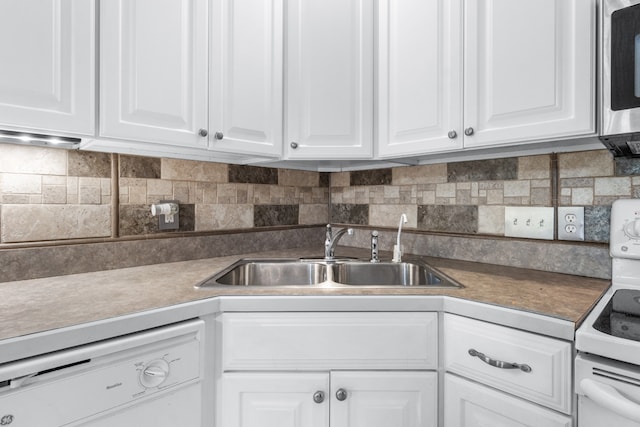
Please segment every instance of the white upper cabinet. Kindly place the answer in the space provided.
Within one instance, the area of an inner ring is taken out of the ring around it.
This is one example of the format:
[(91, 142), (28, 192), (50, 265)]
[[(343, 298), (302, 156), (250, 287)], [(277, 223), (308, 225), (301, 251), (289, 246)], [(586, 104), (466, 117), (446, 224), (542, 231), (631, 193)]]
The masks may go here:
[(211, 15), (211, 98), (210, 132), (211, 148), (215, 150), (243, 154), (265, 155), (279, 157), (282, 153), (283, 105), (283, 0), (213, 0)]
[(377, 144), (379, 157), (395, 157), (458, 149), (462, 147), (463, 138), (459, 137), (462, 115), (462, 0), (380, 0), (378, 18), (377, 95)]
[(207, 29), (208, 13), (207, 0), (109, 0), (101, 2), (101, 31), (100, 136), (190, 147), (207, 147), (208, 121), (208, 33)]
[(593, 0), (406, 0), (400, 1), (380, 0), (378, 20), (377, 137), (379, 158), (423, 155), (466, 148), (476, 148), (561, 139), (595, 134), (595, 57), (596, 9)]
[(595, 133), (595, 19), (596, 9), (593, 0), (470, 0), (465, 3), (464, 133), (472, 135), (464, 139), (464, 147), (477, 147), (590, 134)]
[(285, 145), (286, 157), (290, 159), (347, 159), (370, 158), (372, 154), (373, 114), (373, 21), (374, 15), (373, 0), (289, 0), (287, 13), (286, 130)]
[(0, 69), (0, 126), (7, 129), (35, 131), (47, 133), (78, 134), (94, 135), (95, 122), (95, 3), (91, 0), (2, 0), (0, 4), (0, 55), (2, 62)]

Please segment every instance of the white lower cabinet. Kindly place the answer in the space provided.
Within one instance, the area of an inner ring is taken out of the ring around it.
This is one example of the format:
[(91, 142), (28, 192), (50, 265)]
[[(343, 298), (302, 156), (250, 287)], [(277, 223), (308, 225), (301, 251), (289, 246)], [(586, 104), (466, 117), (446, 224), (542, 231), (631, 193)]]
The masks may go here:
[(226, 313), (218, 316), (216, 332), (222, 359), (219, 368), (217, 427), (436, 427), (438, 422), (438, 317), (436, 313), (406, 312), (305, 313)]
[(437, 425), (437, 374), (433, 372), (412, 372), (341, 371), (320, 373), (229, 373), (223, 375), (221, 405), (222, 410), (221, 425), (228, 427), (240, 426), (247, 427), (424, 427)]
[(572, 426), (572, 348), (569, 342), (487, 322), (446, 313), (444, 317), (444, 353), (445, 383), (444, 413), (445, 427), (510, 427), (520, 426), (543, 427)]
[(468, 380), (447, 373), (445, 377), (444, 420), (444, 427), (572, 427), (572, 417), (561, 414)]

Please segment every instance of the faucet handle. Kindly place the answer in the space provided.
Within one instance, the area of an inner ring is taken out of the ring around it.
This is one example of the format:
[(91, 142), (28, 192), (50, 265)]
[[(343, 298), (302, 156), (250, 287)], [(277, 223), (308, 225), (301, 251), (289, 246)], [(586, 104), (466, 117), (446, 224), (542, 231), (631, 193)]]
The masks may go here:
[(379, 234), (377, 230), (373, 230), (371, 233), (371, 257), (370, 262), (373, 263), (378, 263), (379, 261), (379, 253), (378, 236)]

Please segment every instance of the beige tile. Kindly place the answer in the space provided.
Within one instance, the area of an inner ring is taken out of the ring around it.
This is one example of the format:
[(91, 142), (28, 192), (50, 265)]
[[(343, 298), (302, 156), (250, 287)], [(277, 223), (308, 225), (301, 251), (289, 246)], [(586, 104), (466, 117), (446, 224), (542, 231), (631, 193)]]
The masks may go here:
[(96, 186), (84, 185), (81, 184), (79, 190), (79, 204), (102, 204), (102, 195), (100, 186)]
[[(0, 172), (51, 175), (66, 175), (67, 169), (67, 150), (37, 147), (33, 147), (5, 144), (0, 144)], [(2, 159), (11, 159), (9, 161)]]
[(65, 185), (43, 185), (42, 198), (42, 203), (47, 204), (67, 204), (67, 193)]
[(407, 214), (408, 223), (403, 226), (409, 228), (417, 228), (417, 205), (397, 205), (370, 205), (369, 210), (369, 226), (390, 227), (398, 227), (401, 214), (403, 213)]
[(315, 187), (319, 186), (319, 173), (311, 171), (305, 171), (289, 169), (278, 169), (278, 184), (286, 186), (302, 186)]
[(445, 184), (438, 184), (436, 187), (436, 197), (441, 198), (455, 198), (456, 196), (456, 184), (454, 183), (447, 183)]
[(402, 167), (392, 168), (392, 181), (393, 185), (428, 184), (427, 183), (447, 183), (447, 165), (443, 163), (438, 164)]
[(303, 204), (299, 206), (299, 223), (304, 225), (321, 224), (325, 224), (329, 222), (328, 208), (328, 204)]
[(589, 187), (590, 188), (573, 188), (571, 192), (571, 201), (572, 205), (579, 206), (589, 206), (593, 205), (594, 197), (594, 189)]
[(11, 173), (2, 173), (0, 176), (0, 193), (7, 194), (40, 194), (42, 191), (42, 175), (15, 174)]
[(518, 179), (522, 180), (531, 179), (549, 179), (551, 176), (551, 159), (549, 155), (542, 155), (538, 156), (530, 156), (518, 158)]
[(350, 172), (339, 172), (335, 173), (331, 173), (330, 178), (330, 182), (332, 187), (346, 187), (350, 186)]
[(605, 150), (590, 151), (571, 153), (562, 153), (558, 155), (559, 178), (584, 177), (599, 177), (612, 176), (614, 173), (614, 162), (610, 153)]
[(504, 220), (505, 206), (478, 206), (478, 233), (483, 234), (504, 235)]
[(161, 167), (161, 178), (167, 180), (200, 181), (218, 183), (228, 183), (228, 165), (220, 163), (162, 158)]
[(504, 185), (503, 190), (504, 197), (530, 197), (530, 181), (526, 180), (520, 180), (518, 181), (504, 181)]
[[(487, 205), (500, 205), (504, 203), (504, 197), (503, 190), (501, 189), (492, 189), (488, 190), (483, 190), (486, 191), (486, 200)], [(485, 197), (485, 196), (482, 195), (482, 190), (481, 193), (481, 197)]]
[(165, 180), (149, 179), (147, 182), (147, 196), (166, 196), (171, 197), (173, 194), (173, 182), (169, 180)]
[(2, 243), (82, 238), (101, 237), (107, 237), (111, 235), (110, 205), (3, 205), (1, 211), (1, 239)]
[(595, 178), (594, 191), (595, 196), (631, 196), (631, 181), (629, 177), (619, 177), (617, 178)]
[(252, 228), (254, 220), (253, 205), (245, 204), (216, 204), (214, 205), (200, 204), (196, 206), (196, 231), (219, 230), (221, 229)]

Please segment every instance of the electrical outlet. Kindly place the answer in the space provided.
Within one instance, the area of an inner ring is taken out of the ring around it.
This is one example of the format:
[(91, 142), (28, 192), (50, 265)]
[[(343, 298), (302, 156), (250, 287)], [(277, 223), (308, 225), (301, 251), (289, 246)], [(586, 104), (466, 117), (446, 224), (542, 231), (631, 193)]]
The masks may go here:
[(575, 207), (558, 207), (558, 239), (563, 240), (584, 241), (584, 207)]
[(505, 236), (538, 239), (553, 240), (554, 236), (554, 208), (548, 207), (505, 207)]

